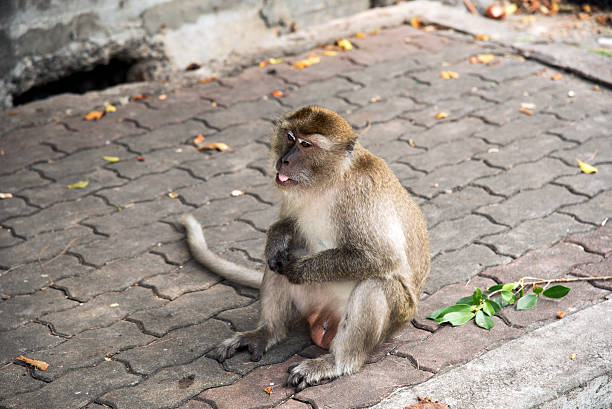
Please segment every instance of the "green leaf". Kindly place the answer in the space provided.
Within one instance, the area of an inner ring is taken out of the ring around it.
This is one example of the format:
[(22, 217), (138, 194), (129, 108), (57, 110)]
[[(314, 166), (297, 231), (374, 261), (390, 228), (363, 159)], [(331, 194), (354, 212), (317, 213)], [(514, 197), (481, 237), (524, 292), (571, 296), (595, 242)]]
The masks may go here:
[(501, 294), (502, 298), (509, 304), (514, 304), (515, 300), (516, 302), (516, 297), (511, 291), (503, 290), (502, 289)]
[(109, 162), (114, 163), (119, 161), (120, 159), (117, 157), (108, 156), (104, 156), (103, 159)]
[(542, 294), (546, 297), (551, 298), (561, 298), (568, 294), (570, 290), (570, 288), (559, 285), (557, 285), (544, 290)]
[(472, 306), (465, 304), (457, 304), (449, 306), (437, 310), (431, 313), (427, 318), (432, 319), (438, 321), (446, 314), (453, 312), (471, 312)]
[(76, 189), (85, 188), (89, 183), (89, 181), (79, 181), (73, 184), (65, 186), (70, 189)]
[(495, 310), (490, 301), (488, 300), (486, 300), (483, 305), (482, 310), (485, 313), (489, 316), (491, 316), (495, 314)]
[[(499, 304), (499, 303), (493, 300), (487, 299), (485, 302), (485, 304), (489, 305), (494, 311), (494, 313), (499, 312), (500, 312), (502, 308)], [(491, 314), (489, 315), (494, 315), (492, 314)]]
[(465, 304), (472, 305), (473, 303), (473, 299), (472, 295), (464, 297), (463, 297), (456, 302), (456, 304)]
[(448, 322), (454, 326), (459, 326), (464, 324), (470, 320), (475, 316), (475, 313), (470, 311), (457, 311), (455, 312), (450, 312), (444, 315), (439, 322), (441, 323)]
[(532, 290), (534, 293), (539, 295), (540, 294), (543, 292), (543, 287), (542, 287), (535, 285), (534, 285), (532, 289)]
[(497, 284), (492, 286), (487, 289), (488, 292), (493, 292), (502, 289), (503, 285), (501, 284)]
[(506, 291), (510, 291), (515, 289), (517, 287), (517, 283), (513, 282), (514, 283), (507, 283), (502, 286), (502, 290)]
[(606, 57), (612, 57), (612, 51), (602, 48), (588, 48), (587, 50), (592, 53), (598, 54), (603, 56)]
[(475, 318), (475, 321), (478, 326), (487, 330), (490, 330), (495, 324), (493, 320), (482, 311), (478, 311)]
[(471, 302), (475, 305), (479, 305), (481, 301), (482, 296), (482, 292), (480, 288), (476, 287), (476, 288), (472, 296), (473, 301)]
[(501, 308), (511, 305), (507, 302), (500, 296), (501, 297), (497, 297), (492, 300), (493, 301), (499, 305)]
[(524, 310), (531, 309), (535, 307), (538, 299), (538, 295), (531, 293), (533, 294), (528, 294), (522, 297), (517, 301), (516, 305), (516, 309), (519, 310)]

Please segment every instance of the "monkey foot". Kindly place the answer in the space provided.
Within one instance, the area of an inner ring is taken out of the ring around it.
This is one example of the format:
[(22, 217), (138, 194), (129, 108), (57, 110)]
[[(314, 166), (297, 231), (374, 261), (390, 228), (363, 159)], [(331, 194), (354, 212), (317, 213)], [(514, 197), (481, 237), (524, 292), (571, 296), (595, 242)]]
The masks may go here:
[(302, 390), (309, 386), (317, 385), (321, 380), (328, 379), (332, 379), (338, 376), (335, 370), (335, 366), (333, 363), (333, 359), (329, 353), (319, 358), (313, 359), (309, 359), (293, 365), (288, 368), (289, 374), (287, 381), (287, 385), (296, 387), (296, 393)]

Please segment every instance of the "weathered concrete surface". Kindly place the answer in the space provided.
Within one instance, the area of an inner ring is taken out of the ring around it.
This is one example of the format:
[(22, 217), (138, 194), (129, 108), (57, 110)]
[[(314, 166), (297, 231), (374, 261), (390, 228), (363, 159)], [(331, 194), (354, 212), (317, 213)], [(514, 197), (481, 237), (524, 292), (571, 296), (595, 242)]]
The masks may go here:
[[(17, 112), (0, 114), (0, 192), (13, 194), (0, 203), (0, 408), (70, 407), (144, 407), (199, 408), (222, 407), (343, 408), (375, 405), (398, 388), (432, 382), (513, 341), (529, 343), (538, 328), (564, 332), (577, 341), (610, 334), (592, 334), (598, 327), (581, 327), (612, 292), (610, 281), (571, 283), (572, 291), (563, 300), (541, 300), (533, 311), (503, 310), (490, 333), (470, 324), (455, 329), (426, 319), (430, 312), (489, 285), (534, 275), (548, 279), (610, 275), (612, 187), (609, 181), (611, 89), (566, 71), (559, 81), (549, 79), (555, 70), (538, 60), (518, 56), (512, 47), (445, 30), (429, 32), (399, 24), (361, 38), (350, 37), (356, 49), (328, 57), (316, 48), (269, 67), (250, 67), (237, 75), (166, 92), (150, 83), (77, 97), (61, 96), (21, 107)], [(224, 257), (261, 269), (266, 227), (275, 219), (278, 201), (272, 187), (267, 151), (273, 118), (309, 102), (332, 106), (358, 129), (363, 145), (387, 160), (405, 187), (415, 196), (429, 219), (432, 242), (432, 271), (415, 322), (379, 348), (360, 372), (295, 394), (282, 386), (288, 363), (322, 353), (301, 334), (272, 349), (261, 362), (250, 362), (244, 351), (222, 365), (209, 358), (210, 350), (232, 331), (253, 328), (259, 308), (255, 291), (231, 285), (199, 267), (191, 258), (176, 218), (189, 210), (202, 222), (210, 245)], [(550, 408), (609, 388), (610, 358), (605, 356), (585, 375), (582, 387), (569, 377), (556, 377), (559, 394), (535, 404)], [(79, 113), (96, 108), (104, 98), (128, 101), (97, 121), (85, 121)], [(208, 142), (224, 142), (233, 149), (226, 152), (195, 151), (191, 141), (200, 132)], [(26, 367), (14, 359), (20, 354), (51, 363), (47, 372)], [(313, 52), (322, 57), (320, 63), (299, 71), (291, 65)], [(469, 57), (486, 52), (497, 56), (493, 65), (469, 64)], [(577, 157), (599, 167), (599, 173), (586, 175), (574, 164)], [(81, 179), (91, 182), (84, 190), (65, 188)], [(519, 112), (524, 102), (536, 104), (532, 116)], [(442, 80), (440, 70), (458, 72), (457, 80)], [(522, 386), (522, 373), (503, 378)], [(581, 352), (560, 368), (579, 364)], [(126, 97), (145, 93), (152, 97), (135, 101)], [(271, 96), (276, 89), (290, 95), (281, 99)], [(476, 388), (468, 376), (462, 390)], [(433, 119), (441, 110), (450, 113), (446, 119)], [(564, 311), (567, 317), (555, 323), (557, 311)], [(107, 162), (103, 156), (118, 156), (119, 162)], [(272, 395), (262, 390), (272, 385)]]

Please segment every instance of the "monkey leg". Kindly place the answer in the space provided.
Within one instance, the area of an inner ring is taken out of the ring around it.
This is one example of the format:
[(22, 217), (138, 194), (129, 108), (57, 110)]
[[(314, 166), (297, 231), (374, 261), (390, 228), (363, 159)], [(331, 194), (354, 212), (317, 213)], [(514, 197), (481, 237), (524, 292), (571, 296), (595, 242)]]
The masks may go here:
[(336, 377), (353, 373), (360, 369), (369, 355), (387, 334), (391, 309), (386, 295), (388, 291), (385, 287), (390, 285), (389, 281), (372, 279), (363, 281), (356, 286), (350, 297), (334, 338), (331, 342), (330, 353), (314, 359), (308, 359), (289, 368), (288, 384), (296, 387), (296, 391), (300, 391), (309, 386), (314, 385), (325, 379), (332, 379)]
[(258, 327), (254, 330), (235, 333), (232, 337), (225, 340), (216, 348), (215, 354), (218, 361), (222, 362), (234, 355), (237, 349), (247, 347), (252, 361), (259, 361), (267, 350), (272, 346), (287, 337), (288, 329), (301, 319), (290, 298), (289, 283), (286, 278), (268, 269), (264, 275), (260, 292), (261, 296), (261, 307)]

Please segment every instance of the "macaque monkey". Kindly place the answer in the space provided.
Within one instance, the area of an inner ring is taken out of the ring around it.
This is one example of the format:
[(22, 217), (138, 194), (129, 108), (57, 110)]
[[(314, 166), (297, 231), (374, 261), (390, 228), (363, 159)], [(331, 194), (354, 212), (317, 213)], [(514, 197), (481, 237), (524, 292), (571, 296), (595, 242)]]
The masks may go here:
[(182, 219), (193, 256), (208, 269), (236, 283), (260, 289), (261, 309), (259, 324), (255, 330), (237, 333), (215, 349), (220, 363), (233, 355), (238, 348), (247, 347), (252, 360), (258, 361), (268, 349), (288, 336), (288, 330), (298, 322), (307, 322), (313, 342), (330, 352), (320, 357), (305, 360), (289, 369), (288, 383), (299, 391), (324, 379), (331, 379), (358, 371), (375, 347), (394, 331), (412, 319), (430, 269), (429, 243), (425, 218), (419, 208), (383, 160), (363, 148), (350, 125), (335, 112), (316, 106), (308, 106), (282, 118), (276, 122), (271, 149), (276, 171), (275, 184), (282, 196), (279, 219), (268, 228), (265, 256), (268, 265), (263, 274), (224, 260), (208, 249), (199, 223), (189, 214)]

